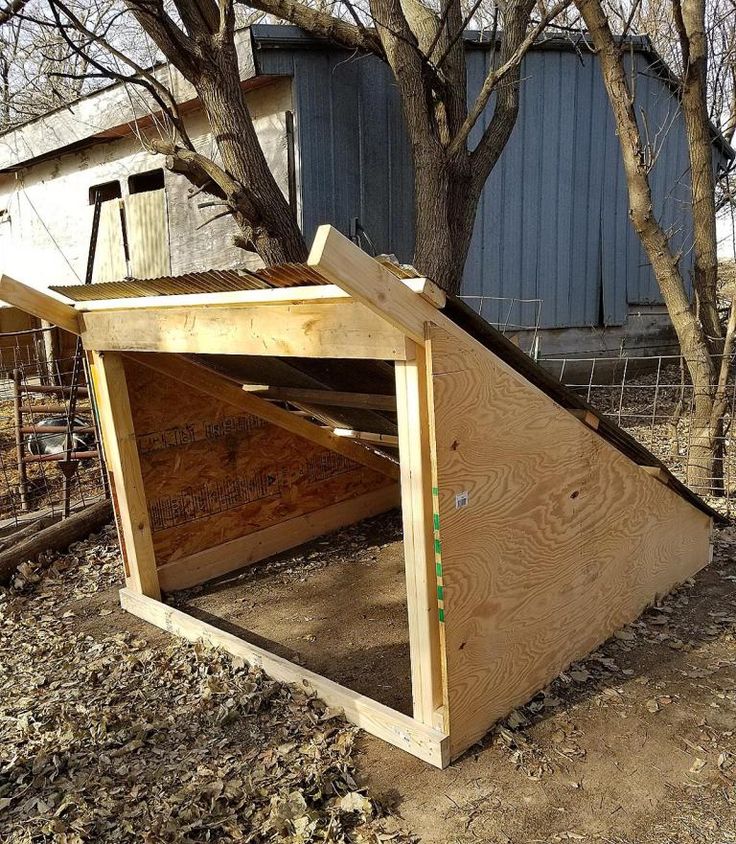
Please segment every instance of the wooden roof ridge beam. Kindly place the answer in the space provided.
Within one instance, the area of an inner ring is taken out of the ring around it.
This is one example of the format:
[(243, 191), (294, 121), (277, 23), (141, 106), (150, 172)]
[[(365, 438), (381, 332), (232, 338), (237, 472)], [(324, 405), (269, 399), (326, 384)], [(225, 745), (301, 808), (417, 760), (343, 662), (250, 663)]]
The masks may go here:
[(207, 367), (178, 355), (166, 353), (125, 353), (125, 357), (184, 384), (188, 387), (214, 397), (243, 411), (279, 426), (322, 447), (339, 453), (356, 462), (393, 479), (399, 479), (399, 468), (395, 463), (354, 441), (339, 437), (324, 428), (258, 397), (244, 390), (240, 383)]
[(323, 225), (318, 228), (307, 262), (329, 281), (341, 288), (421, 346), (425, 344), (425, 323), (435, 321), (438, 311), (424, 296), (418, 294), (396, 277), (383, 265), (371, 257), (331, 225)]
[(9, 276), (0, 273), (0, 299), (10, 305), (70, 332), (79, 335), (80, 329), (78, 316), (73, 306), (29, 285), (23, 283)]

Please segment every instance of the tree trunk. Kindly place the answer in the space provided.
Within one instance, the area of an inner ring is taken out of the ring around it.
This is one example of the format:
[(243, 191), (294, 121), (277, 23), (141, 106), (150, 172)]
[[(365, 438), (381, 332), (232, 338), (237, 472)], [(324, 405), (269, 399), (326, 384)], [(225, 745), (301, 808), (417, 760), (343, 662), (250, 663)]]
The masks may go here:
[(422, 163), (414, 168), (415, 214), (415, 242), (414, 265), (425, 275), (449, 293), (456, 295), (460, 292), (465, 264), (473, 232), (480, 193), (474, 190), (468, 155), (449, 157), (444, 150), (429, 152), (425, 150), (418, 160)]
[(707, 103), (707, 38), (705, 30), (705, 0), (683, 0), (681, 5), (675, 4), (675, 16), (683, 54), (683, 76), (681, 104), (687, 137), (691, 180), (694, 251), (693, 285), (696, 293), (699, 315), (713, 350), (719, 353), (722, 332), (717, 310), (717, 280), (718, 272), (715, 195), (712, 142)]
[(233, 215), (242, 233), (242, 244), (256, 252), (267, 265), (286, 262), (304, 262), (308, 251), (296, 219), (286, 198), (279, 188), (269, 169), (246, 105), (240, 83), (234, 47), (226, 45), (221, 48), (221, 52), (203, 73), (197, 88), (220, 154), (223, 168), (237, 181), (242, 190), (242, 196), (226, 198), (233, 206)]
[(0, 552), (0, 584), (8, 583), (17, 567), (24, 562), (36, 559), (41, 552), (65, 550), (70, 544), (85, 538), (108, 523), (113, 516), (111, 501), (101, 501), (86, 508), (62, 521), (42, 529)]
[[(654, 215), (647, 161), (635, 115), (632, 94), (628, 86), (620, 49), (615, 40), (599, 0), (576, 0), (598, 53), (604, 82), (616, 124), (629, 194), (630, 218), (650, 262), (664, 300), (690, 374), (694, 392), (690, 437), (687, 479), (690, 485), (703, 491), (713, 489), (722, 416), (716, 401), (721, 368), (719, 363), (712, 355), (714, 341), (718, 344), (722, 333), (718, 324), (714, 282), (711, 277), (707, 227), (708, 199), (704, 196), (710, 184), (699, 169), (700, 176), (693, 175), (693, 218), (698, 217), (699, 234), (695, 240), (696, 267), (701, 268), (695, 281), (699, 307), (695, 311), (691, 306), (677, 256), (672, 253), (666, 233)], [(692, 160), (702, 169), (703, 150), (699, 142), (698, 132), (688, 130), (688, 143)], [(712, 177), (710, 139), (708, 134), (708, 170)], [(702, 119), (702, 111), (697, 119), (693, 111), (689, 118), (694, 124)], [(696, 196), (703, 204), (696, 209)], [(712, 225), (715, 234), (714, 205)], [(705, 132), (708, 125), (706, 113)]]

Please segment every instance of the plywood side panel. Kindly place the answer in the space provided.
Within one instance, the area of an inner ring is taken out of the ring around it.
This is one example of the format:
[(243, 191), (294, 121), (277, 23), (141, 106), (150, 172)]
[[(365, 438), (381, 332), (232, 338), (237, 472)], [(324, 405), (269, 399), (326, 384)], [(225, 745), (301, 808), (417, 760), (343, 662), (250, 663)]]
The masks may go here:
[[(132, 412), (156, 558), (159, 567), (389, 485), (395, 487), (395, 481), (344, 456), (294, 434), (277, 425), (247, 413), (240, 413), (228, 404), (126, 358), (126, 373), (130, 390)], [(284, 535), (284, 548), (289, 547), (288, 537)]]
[(576, 658), (586, 654), (655, 599), (704, 566), (709, 558), (710, 519), (624, 457), (582, 422), (512, 374), (490, 352), (435, 328), (430, 330), (434, 396), (443, 635), (446, 665), (451, 751), (454, 758), (483, 735), (492, 724), (534, 694)]

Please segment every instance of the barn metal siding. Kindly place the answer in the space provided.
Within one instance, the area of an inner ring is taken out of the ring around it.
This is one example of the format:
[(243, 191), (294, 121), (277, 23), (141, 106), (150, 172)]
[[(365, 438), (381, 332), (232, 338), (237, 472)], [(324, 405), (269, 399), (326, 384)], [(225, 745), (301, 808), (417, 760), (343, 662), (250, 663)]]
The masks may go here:
[(263, 49), (258, 55), (260, 73), (292, 75), (302, 203), (302, 227), (308, 243), (321, 223), (329, 222), (348, 234), (352, 218), (358, 217), (378, 253), (394, 252), (403, 263), (412, 261), (414, 239), (411, 153), (405, 132), (399, 99), (389, 69), (377, 58), (315, 48), (279, 50)]
[[(552, 328), (624, 324), (630, 305), (661, 303), (658, 287), (628, 217), (628, 196), (618, 142), (597, 59), (589, 53), (546, 48), (532, 51), (523, 62), (519, 121), (483, 192), (465, 272), (464, 294), (542, 300), (542, 326)], [(293, 78), (303, 211), (302, 226), (309, 242), (319, 224), (329, 221), (347, 234), (352, 217), (358, 217), (373, 241), (376, 252), (393, 252), (403, 261), (411, 261), (414, 236), (411, 155), (405, 133), (398, 95), (388, 69), (375, 57), (357, 56), (321, 47), (269, 49), (266, 43), (257, 55), (261, 73), (288, 74)], [(651, 179), (654, 202), (689, 274), (692, 264), (687, 150), (676, 98), (642, 53), (633, 54), (638, 115), (659, 151)], [(494, 57), (489, 49), (472, 45), (468, 49), (468, 96), (476, 94)], [(509, 305), (486, 303), (482, 314), (493, 321), (504, 321)], [(533, 307), (517, 312), (523, 322), (532, 322)], [(484, 127), (477, 126), (470, 140), (475, 143)]]

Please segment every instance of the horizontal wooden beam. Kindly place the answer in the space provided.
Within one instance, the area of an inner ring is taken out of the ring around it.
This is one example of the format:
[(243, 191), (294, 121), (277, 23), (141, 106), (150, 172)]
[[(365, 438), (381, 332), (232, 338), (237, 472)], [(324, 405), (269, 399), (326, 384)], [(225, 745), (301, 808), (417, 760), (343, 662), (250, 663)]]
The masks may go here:
[(188, 307), (89, 312), (80, 314), (83, 341), (86, 349), (95, 350), (272, 356), (322, 357), (348, 359), (402, 360), (406, 355), (405, 337), (398, 330), (359, 303), (347, 299), (341, 302), (238, 307), (222, 306), (194, 309)]
[(78, 316), (73, 307), (35, 288), (20, 282), (6, 275), (0, 274), (0, 299), (8, 304), (70, 332), (76, 334), (80, 333)]
[(370, 432), (365, 432), (344, 428), (333, 428), (335, 436), (391, 446), (398, 447), (399, 443), (399, 436)]
[(600, 421), (598, 416), (586, 409), (571, 409), (569, 412), (575, 417), (592, 429), (598, 431)]
[(354, 442), (335, 436), (332, 432), (244, 391), (242, 385), (223, 375), (177, 355), (161, 354), (131, 354), (125, 355), (139, 363), (181, 382), (185, 387), (198, 390), (230, 405), (281, 427), (331, 450), (339, 453), (388, 477), (399, 479), (399, 470), (397, 466), (389, 460)]
[[(162, 295), (80, 301), (75, 303), (75, 310), (83, 312), (187, 307), (191, 308), (225, 306), (303, 304), (313, 302), (325, 303), (343, 301), (351, 298), (349, 293), (334, 284), (205, 293)], [(446, 303), (446, 294), (427, 278), (413, 278), (400, 281), (408, 288), (418, 294), (435, 307), (444, 307)]]
[(244, 389), (264, 399), (325, 406), (355, 408), (388, 411), (396, 411), (396, 395), (345, 392), (329, 390), (282, 387), (266, 387), (259, 385), (245, 385)]
[(248, 642), (154, 599), (148, 598), (125, 588), (120, 591), (121, 605), (125, 610), (158, 627), (192, 642), (203, 642), (215, 648), (220, 648), (256, 667), (261, 668), (276, 681), (310, 687), (330, 707), (343, 712), (346, 719), (367, 732), (439, 768), (445, 768), (449, 762), (449, 738), (435, 729), (421, 724), (412, 718)]
[(168, 592), (191, 587), (257, 562), (337, 529), (385, 512), (400, 504), (400, 492), (398, 484), (389, 485), (362, 495), (268, 527), (166, 564), (157, 570), (161, 589)]

